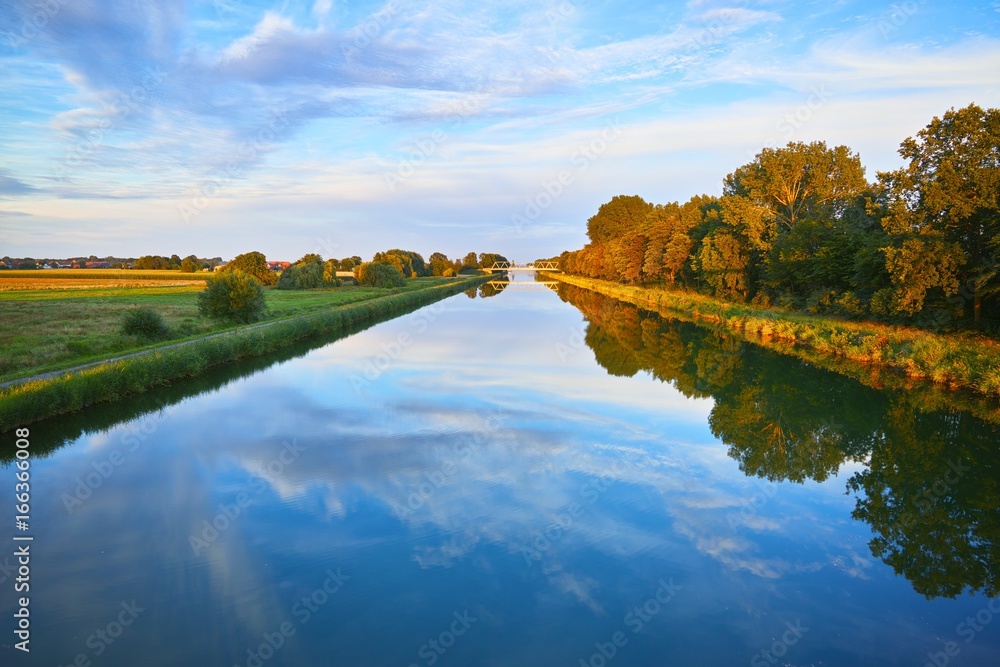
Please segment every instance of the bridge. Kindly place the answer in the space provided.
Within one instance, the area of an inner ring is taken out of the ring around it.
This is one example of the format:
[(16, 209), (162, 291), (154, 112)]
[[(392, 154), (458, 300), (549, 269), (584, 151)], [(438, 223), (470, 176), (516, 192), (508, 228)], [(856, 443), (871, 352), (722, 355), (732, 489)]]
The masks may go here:
[(516, 262), (495, 262), (493, 266), (483, 269), (491, 273), (496, 272), (528, 271), (533, 272), (558, 271), (558, 261), (541, 261), (537, 262), (520, 263)]
[(515, 291), (536, 292), (553, 290), (560, 283), (556, 281), (491, 281), (484, 284), (498, 291)]

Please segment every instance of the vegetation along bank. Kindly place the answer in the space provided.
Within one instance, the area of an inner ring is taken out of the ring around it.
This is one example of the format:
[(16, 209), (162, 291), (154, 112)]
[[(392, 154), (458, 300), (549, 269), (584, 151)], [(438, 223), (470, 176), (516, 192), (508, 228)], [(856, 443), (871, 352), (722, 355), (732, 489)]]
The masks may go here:
[(420, 289), (401, 292), (340, 306), (333, 309), (254, 326), (228, 333), (212, 336), (127, 358), (100, 364), (78, 371), (8, 386), (0, 392), (0, 433), (45, 418), (80, 410), (92, 404), (117, 400), (178, 379), (197, 376), (206, 370), (236, 360), (262, 356), (315, 336), (335, 336), (360, 324), (374, 324), (464, 291), (488, 280), (489, 276), (477, 275), (442, 282)]
[[(706, 295), (646, 286), (630, 286), (603, 280), (553, 273), (552, 278), (588, 289), (682, 320), (726, 330), (754, 343), (816, 361), (815, 351), (821, 357), (846, 361), (864, 368), (895, 371), (908, 378), (926, 380), (955, 389), (968, 389), (984, 395), (1000, 398), (1000, 343), (984, 337), (970, 334), (943, 334), (918, 329), (867, 322), (724, 301)], [(819, 363), (834, 370), (844, 372), (843, 366)], [(859, 373), (848, 373), (860, 379)]]

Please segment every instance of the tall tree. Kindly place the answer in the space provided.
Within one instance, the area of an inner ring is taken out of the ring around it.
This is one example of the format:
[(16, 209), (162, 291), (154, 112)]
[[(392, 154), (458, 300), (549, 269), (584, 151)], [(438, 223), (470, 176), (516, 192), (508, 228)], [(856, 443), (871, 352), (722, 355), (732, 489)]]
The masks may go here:
[(741, 301), (746, 300), (750, 289), (750, 283), (748, 270), (750, 263), (749, 250), (742, 239), (727, 229), (721, 227), (704, 239), (698, 255), (698, 267), (704, 280), (711, 288), (716, 296)]
[(725, 179), (722, 203), (726, 222), (742, 227), (747, 238), (755, 248), (766, 252), (780, 235), (791, 230), (802, 218), (822, 216), (837, 217), (867, 186), (860, 158), (844, 145), (831, 148), (821, 141), (811, 143), (791, 142), (784, 148), (764, 148), (752, 162), (739, 168)]
[(621, 195), (614, 197), (599, 208), (598, 212), (587, 221), (588, 235), (592, 243), (600, 244), (622, 237), (629, 232), (642, 227), (653, 206), (638, 196), (625, 196)]
[(996, 260), (1000, 248), (1000, 109), (985, 109), (973, 104), (957, 111), (953, 108), (901, 144), (899, 154), (910, 162), (905, 168), (878, 174), (885, 191), (887, 213), (882, 223), (895, 242), (884, 250), (897, 294), (898, 308), (906, 313), (921, 309), (927, 290), (938, 288), (953, 295), (963, 283), (971, 296), (974, 323), (980, 324), (983, 298), (1000, 292), (1000, 266)]
[(226, 265), (226, 271), (232, 271), (237, 270), (242, 271), (257, 279), (263, 285), (274, 285), (278, 277), (270, 268), (264, 254), (256, 251), (252, 251), (237, 256)]

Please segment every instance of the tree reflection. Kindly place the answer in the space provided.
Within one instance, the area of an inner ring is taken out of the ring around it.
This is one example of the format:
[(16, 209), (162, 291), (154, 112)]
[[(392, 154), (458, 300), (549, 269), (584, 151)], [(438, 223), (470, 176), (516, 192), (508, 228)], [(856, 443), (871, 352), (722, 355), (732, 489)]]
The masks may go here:
[(479, 294), (480, 298), (487, 298), (495, 296), (506, 289), (510, 282), (510, 281), (506, 274), (503, 274), (499, 277), (495, 278), (479, 286)]
[(728, 452), (746, 474), (777, 481), (826, 480), (849, 461), (866, 463), (865, 470), (853, 475), (846, 485), (857, 501), (853, 516), (870, 524), (875, 533), (870, 550), (927, 597), (954, 597), (969, 589), (993, 596), (1000, 592), (1000, 465), (996, 452), (1000, 431), (997, 426), (958, 409), (942, 409), (940, 401), (925, 401), (922, 394), (903, 390), (879, 391), (847, 377), (752, 345), (729, 335), (669, 319), (581, 288), (562, 284), (559, 296), (581, 310), (588, 322), (585, 339), (602, 367), (613, 375), (630, 376), (644, 370), (690, 397), (711, 397), (716, 402), (709, 419), (712, 432), (730, 448)]
[(928, 597), (955, 597), (968, 588), (995, 597), (1000, 591), (1000, 511), (997, 500), (1000, 496), (1000, 471), (996, 456), (997, 430), (984, 427), (982, 421), (963, 413), (922, 413), (900, 400), (887, 411), (883, 443), (872, 451), (869, 468), (853, 476), (848, 485), (859, 497), (853, 516), (870, 524), (877, 535), (870, 543), (872, 552), (913, 583), (915, 590)]

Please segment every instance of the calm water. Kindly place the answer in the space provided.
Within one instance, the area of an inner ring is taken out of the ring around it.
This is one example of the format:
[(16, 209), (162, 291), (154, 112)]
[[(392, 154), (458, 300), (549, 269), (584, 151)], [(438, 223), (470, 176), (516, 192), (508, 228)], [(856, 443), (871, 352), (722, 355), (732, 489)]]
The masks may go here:
[[(1000, 555), (1000, 429), (981, 417), (947, 408), (936, 393), (872, 390), (851, 379), (577, 289), (562, 287), (559, 294), (504, 291), (490, 298), (456, 297), (328, 345), (230, 369), (126, 402), (33, 427), (32, 655), (12, 650), (13, 575), (1, 569), (2, 664), (93, 665), (599, 666), (606, 665), (1000, 665)], [(0, 525), (13, 526), (13, 500), (0, 503)], [(1, 477), (12, 495), (15, 473), (8, 463)], [(12, 547), (3, 549), (0, 566), (10, 568)]]

